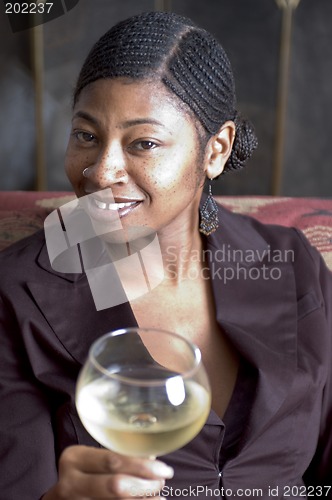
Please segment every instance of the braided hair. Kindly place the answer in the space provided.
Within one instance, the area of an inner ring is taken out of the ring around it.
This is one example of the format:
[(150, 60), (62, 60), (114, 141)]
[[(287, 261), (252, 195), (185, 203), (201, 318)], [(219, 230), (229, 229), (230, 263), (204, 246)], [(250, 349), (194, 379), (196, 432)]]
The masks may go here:
[(223, 48), (210, 33), (198, 27), (189, 19), (173, 13), (159, 12), (148, 12), (134, 16), (119, 23), (106, 32), (93, 47), (86, 59), (79, 75), (74, 94), (74, 104), (76, 103), (83, 88), (94, 81), (103, 78), (126, 77), (136, 79), (151, 78), (158, 79), (187, 106), (196, 119), (203, 127), (206, 143), (209, 138), (218, 132), (223, 123), (228, 120), (233, 120), (237, 129), (232, 152), (226, 164), (224, 172), (242, 168), (258, 145), (254, 130), (250, 122), (242, 118), (236, 110), (236, 100), (234, 78), (229, 60)]

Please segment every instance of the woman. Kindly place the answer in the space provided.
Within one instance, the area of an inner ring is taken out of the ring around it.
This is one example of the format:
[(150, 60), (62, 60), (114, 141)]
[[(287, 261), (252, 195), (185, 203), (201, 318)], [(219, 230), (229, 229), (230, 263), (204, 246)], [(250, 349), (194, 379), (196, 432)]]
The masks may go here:
[[(329, 487), (332, 457), (331, 422), (332, 418), (331, 357), (332, 315), (332, 279), (318, 254), (295, 229), (264, 226), (247, 217), (235, 215), (215, 205), (211, 193), (202, 199), (203, 183), (229, 170), (242, 168), (257, 144), (251, 125), (237, 114), (233, 77), (227, 56), (212, 36), (183, 17), (160, 12), (141, 14), (116, 25), (97, 42), (83, 65), (75, 90), (72, 128), (65, 161), (66, 171), (78, 198), (90, 197), (95, 221), (107, 221), (118, 216), (123, 232), (102, 237), (108, 247), (129, 240), (132, 228), (157, 233), (166, 273), (160, 285), (132, 301), (96, 310), (85, 273), (56, 272), (50, 264), (42, 231), (2, 253), (1, 320), (1, 441), (2, 481), (0, 497), (7, 500), (42, 500), (153, 497), (237, 498), (243, 495), (280, 498), (319, 495), (332, 498)], [(199, 345), (212, 386), (212, 410), (202, 432), (187, 446), (158, 460), (127, 458), (101, 448), (84, 430), (74, 407), (75, 380), (92, 341), (109, 330), (138, 325), (177, 331)]]

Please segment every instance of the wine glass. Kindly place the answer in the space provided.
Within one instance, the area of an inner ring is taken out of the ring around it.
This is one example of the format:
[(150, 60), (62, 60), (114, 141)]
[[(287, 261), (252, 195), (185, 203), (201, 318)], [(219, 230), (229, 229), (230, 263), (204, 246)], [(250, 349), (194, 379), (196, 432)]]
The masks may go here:
[(116, 452), (130, 456), (148, 457), (153, 458), (173, 451), (185, 445), (201, 430), (209, 413), (211, 401), (211, 394), (207, 375), (202, 363), (200, 349), (186, 339), (177, 334), (162, 330), (137, 328), (127, 328), (111, 332), (101, 337), (91, 346), (88, 358), (79, 375), (76, 392), (76, 405), (81, 421), (91, 436), (103, 446)]

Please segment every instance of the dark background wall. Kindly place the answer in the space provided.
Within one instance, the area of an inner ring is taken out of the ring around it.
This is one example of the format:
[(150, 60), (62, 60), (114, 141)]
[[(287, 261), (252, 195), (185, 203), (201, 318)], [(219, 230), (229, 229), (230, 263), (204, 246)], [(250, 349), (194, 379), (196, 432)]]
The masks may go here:
[[(174, 0), (167, 2), (175, 12), (189, 16), (216, 36), (224, 46), (231, 60), (236, 78), (239, 109), (251, 119), (255, 126), (259, 140), (259, 147), (246, 170), (221, 177), (215, 188), (217, 194), (270, 194), (275, 150), (275, 127), (282, 13), (275, 0), (206, 0), (199, 2), (192, 0)], [(281, 194), (287, 196), (332, 196), (332, 161), (329, 153), (332, 134), (332, 0), (301, 0), (293, 16), (293, 24), (287, 117), (284, 130), (285, 141)], [(155, 9), (158, 2), (150, 0), (80, 0), (75, 8), (63, 16), (43, 25), (44, 69), (43, 98), (44, 107), (43, 118), (45, 134), (45, 161), (47, 172), (47, 189), (71, 189), (63, 173), (63, 158), (69, 131), (71, 96), (76, 77), (85, 56), (94, 41), (117, 21), (138, 12)], [(34, 92), (30, 47), (31, 43), (31, 30), (13, 33), (1, 3), (0, 8), (0, 153), (0, 189), (33, 189), (36, 185), (35, 161), (36, 155), (35, 141)]]

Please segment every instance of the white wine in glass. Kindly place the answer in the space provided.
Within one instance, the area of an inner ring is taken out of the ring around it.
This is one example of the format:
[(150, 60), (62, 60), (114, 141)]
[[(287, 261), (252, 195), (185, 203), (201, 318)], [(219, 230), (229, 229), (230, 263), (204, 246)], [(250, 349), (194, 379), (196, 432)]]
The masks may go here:
[(210, 411), (211, 400), (210, 389), (207, 376), (201, 360), (200, 350), (193, 344), (177, 334), (161, 330), (134, 328), (127, 328), (108, 333), (96, 341), (90, 349), (88, 358), (78, 378), (76, 394), (76, 405), (81, 421), (91, 436), (103, 446), (116, 452), (131, 456), (150, 457), (160, 456), (180, 448), (193, 439), (203, 426)]

